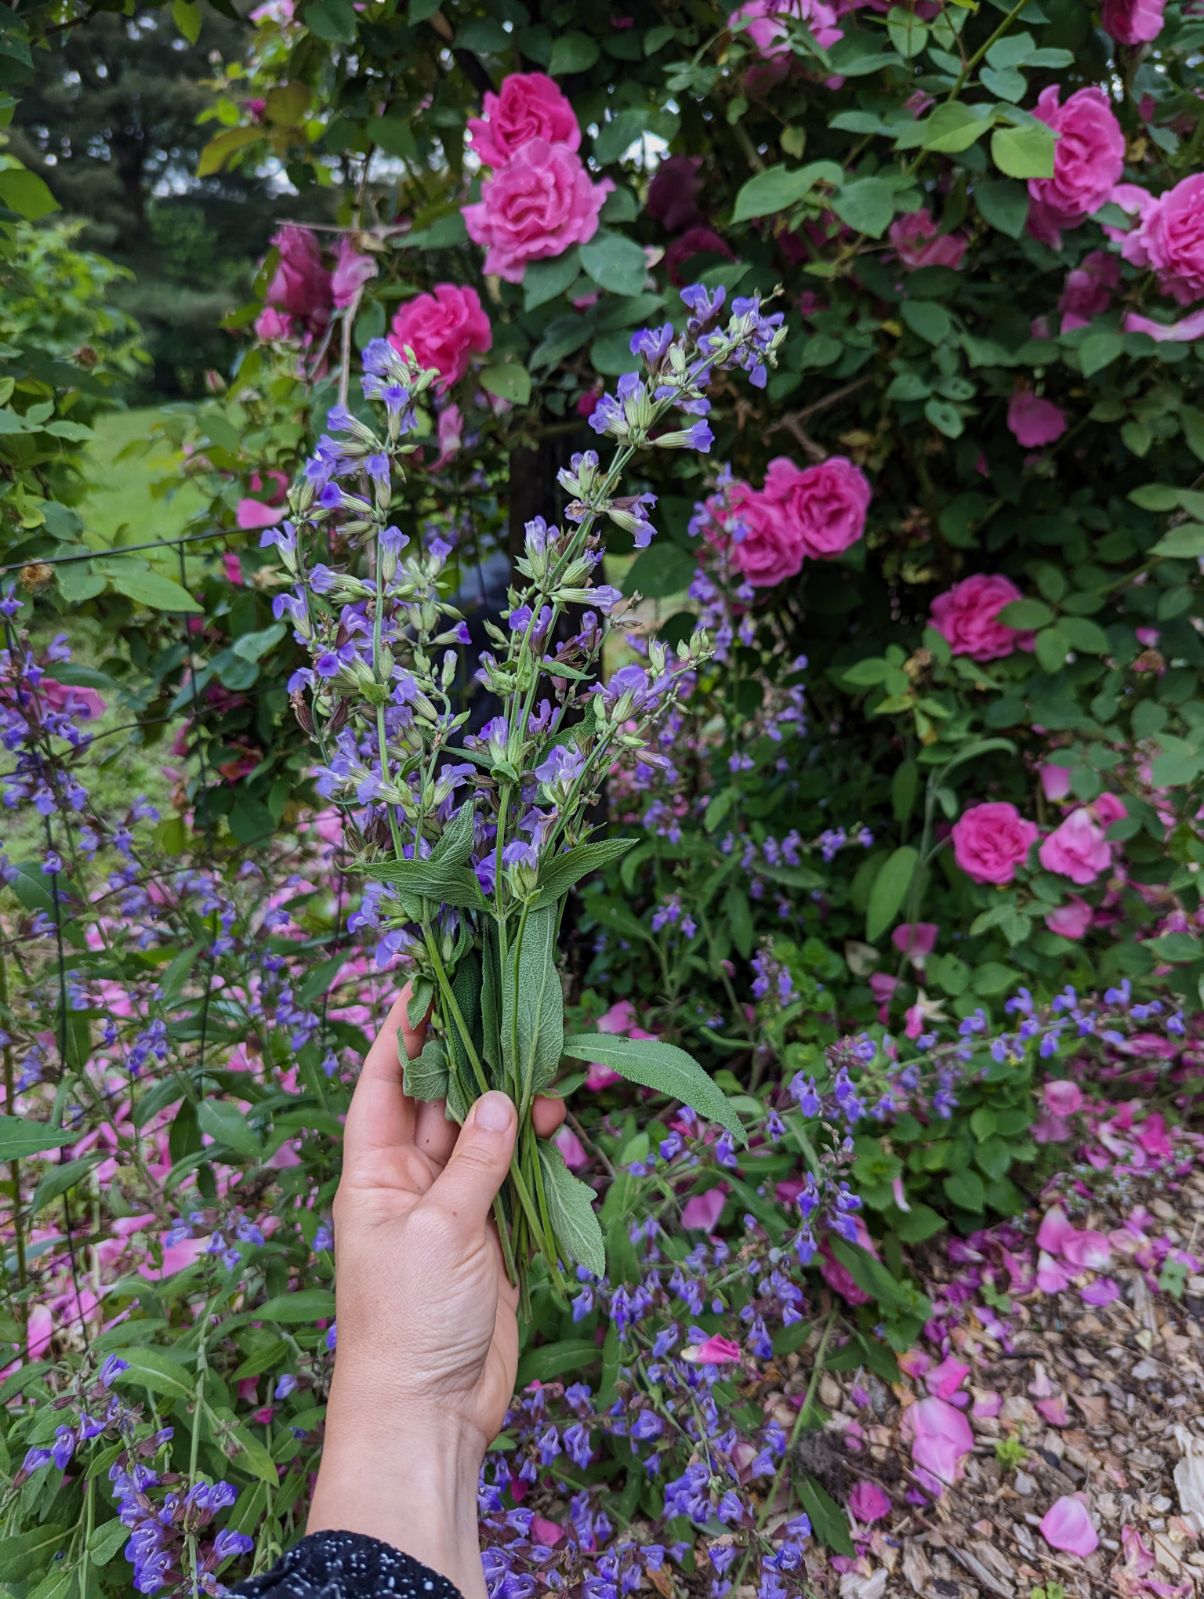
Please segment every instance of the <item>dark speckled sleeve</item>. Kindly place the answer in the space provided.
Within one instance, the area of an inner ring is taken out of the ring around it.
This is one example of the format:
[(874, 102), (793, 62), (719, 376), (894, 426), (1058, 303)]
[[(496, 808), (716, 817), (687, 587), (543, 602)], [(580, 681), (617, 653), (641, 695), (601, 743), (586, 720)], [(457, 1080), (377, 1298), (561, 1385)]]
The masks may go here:
[(395, 1548), (370, 1537), (346, 1532), (322, 1532), (307, 1537), (286, 1553), (272, 1571), (226, 1590), (240, 1599), (375, 1599), (384, 1595), (407, 1599), (462, 1599), (458, 1589), (445, 1578)]

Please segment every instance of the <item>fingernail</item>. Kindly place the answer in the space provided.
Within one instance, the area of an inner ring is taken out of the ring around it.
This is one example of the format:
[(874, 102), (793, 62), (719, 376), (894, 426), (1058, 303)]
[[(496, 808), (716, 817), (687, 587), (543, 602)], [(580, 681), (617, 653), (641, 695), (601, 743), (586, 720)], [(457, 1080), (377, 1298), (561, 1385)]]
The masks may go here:
[(474, 1116), (475, 1124), (484, 1130), (492, 1132), (505, 1132), (509, 1130), (514, 1116), (514, 1109), (509, 1097), (500, 1092), (491, 1092), (484, 1095), (477, 1101)]

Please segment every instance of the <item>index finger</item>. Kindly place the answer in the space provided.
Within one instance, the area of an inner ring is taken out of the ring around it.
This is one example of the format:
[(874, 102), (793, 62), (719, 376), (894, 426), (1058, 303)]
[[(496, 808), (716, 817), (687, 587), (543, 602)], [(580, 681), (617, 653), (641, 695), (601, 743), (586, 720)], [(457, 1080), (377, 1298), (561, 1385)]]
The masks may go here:
[(425, 1023), (417, 1030), (411, 1027), (407, 1012), (410, 990), (408, 983), (394, 1002), (377, 1037), (366, 1056), (355, 1087), (345, 1123), (344, 1159), (347, 1166), (371, 1152), (402, 1147), (414, 1141), (415, 1105), (404, 1093), (399, 1043), (411, 1060), (421, 1052)]

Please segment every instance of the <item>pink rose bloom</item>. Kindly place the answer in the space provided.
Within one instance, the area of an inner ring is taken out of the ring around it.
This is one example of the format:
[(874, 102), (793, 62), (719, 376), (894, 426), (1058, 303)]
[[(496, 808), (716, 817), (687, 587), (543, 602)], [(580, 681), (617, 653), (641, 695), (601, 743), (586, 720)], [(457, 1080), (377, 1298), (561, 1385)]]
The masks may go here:
[(1060, 1497), (1051, 1507), (1039, 1523), (1039, 1530), (1051, 1548), (1085, 1558), (1098, 1547), (1099, 1539), (1085, 1502), (1077, 1494)]
[(1122, 798), (1107, 792), (1100, 794), (1092, 804), (1091, 809), (1103, 828), (1108, 829), (1116, 822), (1127, 817), (1128, 813), (1126, 804)]
[(1146, 213), (1140, 228), (1141, 242), (1163, 290), (1183, 305), (1204, 297), (1204, 173), (1196, 173), (1184, 179), (1156, 200)]
[(697, 201), (702, 185), (698, 158), (684, 155), (668, 156), (659, 163), (650, 182), (645, 208), (647, 214), (662, 225), (666, 232), (673, 234), (680, 233), (705, 219)]
[(907, 955), (914, 961), (920, 962), (935, 949), (940, 925), (922, 922), (914, 924), (901, 924), (895, 928), (892, 934), (892, 942), (895, 948)]
[(937, 223), (928, 208), (923, 207), (918, 210), (899, 217), (890, 226), (889, 238), (901, 262), (908, 268), (915, 269), (931, 266), (943, 266), (956, 270), (961, 267), (968, 243), (964, 237), (956, 233), (940, 234)]
[(1054, 1115), (1064, 1117), (1077, 1114), (1083, 1106), (1084, 1098), (1081, 1088), (1075, 1083), (1066, 1079), (1047, 1081), (1043, 1086), (1043, 1097), (1046, 1108)]
[(608, 179), (592, 184), (578, 155), (571, 148), (537, 137), (522, 145), (502, 168), (483, 183), (480, 202), (462, 208), (469, 237), (486, 249), (485, 270), (511, 282), (521, 282), (527, 262), (560, 256), (574, 244), (588, 242), (598, 230), (600, 208), (614, 184)]
[(237, 553), (227, 551), (222, 554), (222, 563), (225, 576), (230, 583), (237, 586), (243, 585), (244, 579), (240, 557)]
[(801, 530), (786, 517), (781, 507), (768, 493), (755, 491), (747, 484), (738, 481), (730, 485), (724, 502), (716, 512), (717, 521), (727, 535), (730, 558), (749, 583), (756, 587), (773, 586), (798, 573), (805, 558)]
[(931, 610), (931, 624), (949, 643), (952, 653), (967, 655), (980, 662), (1003, 658), (1019, 649), (1030, 650), (1034, 647), (1032, 633), (1010, 627), (998, 619), (1000, 610), (1023, 597), (1011, 580), (1001, 575), (974, 574), (960, 581), (950, 590), (934, 599)]
[(836, 456), (801, 470), (787, 457), (774, 458), (767, 469), (764, 492), (779, 508), (787, 523), (796, 530), (806, 558), (831, 558), (841, 554), (864, 536), (867, 512), (872, 495), (868, 480), (858, 467), (844, 457)]
[(342, 238), (334, 270), (331, 276), (331, 288), (333, 303), (336, 308), (343, 309), (352, 304), (363, 285), (377, 274), (378, 268), (375, 260), (372, 256), (357, 251), (348, 238)]
[(1080, 807), (1069, 814), (1054, 831), (1043, 840), (1038, 851), (1039, 860), (1046, 870), (1065, 877), (1079, 885), (1091, 883), (1102, 873), (1109, 870), (1112, 864), (1112, 850), (1103, 830), (1087, 809)]
[(978, 883), (1005, 884), (1013, 881), (1017, 868), (1024, 863), (1040, 832), (1035, 824), (1022, 817), (1010, 802), (984, 802), (967, 809), (953, 826), (952, 833), (955, 860), (959, 868)]
[(1061, 331), (1065, 332), (1088, 324), (1109, 309), (1112, 293), (1120, 282), (1120, 263), (1116, 256), (1103, 251), (1092, 251), (1085, 256), (1079, 266), (1068, 273), (1059, 304), (1062, 314)]
[(1038, 448), (1055, 441), (1066, 431), (1066, 420), (1064, 411), (1053, 402), (1037, 396), (1027, 389), (1018, 389), (1012, 394), (1007, 413), (1007, 424), (1018, 442), (1025, 448)]
[(867, 1480), (859, 1480), (854, 1486), (848, 1497), (847, 1506), (849, 1513), (857, 1521), (864, 1525), (870, 1525), (886, 1517), (891, 1509), (891, 1500), (884, 1490), (878, 1485)]
[(686, 270), (698, 255), (710, 255), (729, 260), (735, 259), (734, 253), (725, 240), (709, 226), (704, 223), (690, 227), (676, 239), (665, 252), (664, 263), (671, 282), (678, 287), (682, 287), (696, 275), (692, 270)]
[(763, 58), (770, 59), (791, 54), (789, 19), (806, 24), (822, 49), (826, 49), (843, 37), (843, 30), (836, 25), (837, 17), (835, 9), (823, 0), (748, 0), (728, 17), (729, 29), (744, 23), (743, 36), (749, 39)]
[(268, 304), (292, 316), (312, 320), (326, 320), (331, 296), (330, 277), (323, 264), (321, 249), (316, 235), (310, 229), (288, 224), (273, 234), (271, 242), (278, 252), (278, 264), (265, 296)]
[(1031, 203), (1028, 226), (1032, 235), (1056, 248), (1060, 243), (1060, 229), (1077, 225), (1103, 205), (1120, 179), (1124, 162), (1124, 137), (1104, 91), (1095, 85), (1079, 89), (1060, 105), (1060, 87), (1051, 84), (1040, 93), (1034, 114), (1058, 134), (1054, 152), (1054, 172), (1050, 178), (1028, 180)]
[(440, 374), (437, 390), (444, 392), (466, 374), (472, 352), (488, 352), (492, 343), (491, 326), (475, 289), (444, 283), (435, 286), (433, 293), (422, 294), (400, 307), (394, 316), (388, 340), (400, 353), (408, 344), (423, 368), (436, 368)]
[(1104, 29), (1119, 45), (1132, 46), (1152, 41), (1162, 29), (1165, 0), (1102, 0), (1101, 21)]
[(282, 341), (292, 336), (292, 319), (269, 304), (254, 321), (254, 330), (257, 338), (265, 343)]
[(903, 1425), (905, 1434), (910, 1438), (914, 1462), (943, 1483), (951, 1484), (956, 1481), (962, 1459), (973, 1449), (973, 1434), (968, 1421), (962, 1412), (938, 1397), (930, 1396), (908, 1407), (904, 1414)]
[(1069, 767), (1050, 764), (1043, 764), (1037, 769), (1045, 796), (1050, 802), (1058, 802), (1065, 798), (1069, 792), (1070, 786)]
[(484, 117), (468, 119), (470, 141), (484, 165), (495, 168), (503, 167), (519, 149), (536, 139), (576, 152), (580, 143), (580, 126), (570, 104), (554, 80), (539, 72), (512, 74), (504, 79), (499, 93), (486, 92), (483, 103)]
[(683, 1206), (681, 1219), (683, 1227), (712, 1232), (722, 1212), (726, 1197), (726, 1189), (720, 1185), (701, 1193), (691, 1196)]
[(1072, 940), (1081, 940), (1092, 926), (1094, 915), (1093, 907), (1079, 896), (1071, 895), (1068, 900), (1045, 915), (1044, 920), (1048, 929), (1057, 935)]

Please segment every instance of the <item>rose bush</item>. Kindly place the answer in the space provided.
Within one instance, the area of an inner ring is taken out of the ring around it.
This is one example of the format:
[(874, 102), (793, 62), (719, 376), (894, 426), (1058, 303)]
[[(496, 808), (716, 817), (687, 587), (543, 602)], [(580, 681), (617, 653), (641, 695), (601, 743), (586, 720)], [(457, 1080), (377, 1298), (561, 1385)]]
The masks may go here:
[[(238, 352), (204, 406), (163, 426), (203, 504), (180, 551), (77, 565), (80, 525), (38, 510), (53, 395), (77, 404), (58, 364), (24, 374), (13, 408), (39, 452), (6, 500), (8, 560), (39, 561), (36, 608), (5, 588), (6, 645), (5, 736), (29, 850), (6, 867), (5, 946), (32, 952), (0, 1001), (13, 1064), (7, 1099), (50, 1146), (7, 1145), (22, 1252), (8, 1389), (15, 1537), (69, 1525), (67, 1568), (123, 1592), (125, 1532), (140, 1527), (138, 1574), (165, 1590), (270, 1554), (297, 1534), (329, 1376), (332, 1153), (369, 998), (401, 981), (406, 940), (372, 894), (349, 901), (296, 724), (305, 609), (287, 593), (281, 494), (331, 410), (354, 433), (360, 352), (388, 337), (440, 372), (417, 406), (401, 531), (438, 562), (465, 620), (446, 670), (483, 760), (496, 707), (471, 689), (472, 669), (513, 605), (503, 552), (539, 555), (541, 516), (572, 523), (582, 505), (561, 461), (646, 428), (636, 368), (655, 375), (680, 284), (704, 307), (772, 294), (791, 331), (775, 371), (752, 367), (647, 445), (631, 492), (608, 509), (602, 593), (644, 595), (606, 685), (610, 707), (646, 689), (648, 633), (676, 645), (701, 621), (714, 642), (649, 751), (610, 783), (605, 809), (635, 847), (565, 915), (569, 1005), (601, 1031), (687, 1042), (757, 1133), (748, 1156), (660, 1099), (635, 1099), (600, 1062), (585, 1068), (588, 1108), (561, 1151), (600, 1196), (609, 1274), (582, 1282), (570, 1310), (537, 1293), (512, 1428), (485, 1481), (493, 1592), (586, 1571), (599, 1599), (706, 1549), (717, 1593), (751, 1580), (765, 1599), (795, 1590), (806, 1526), (847, 1547), (844, 1511), (734, 1381), (799, 1350), (818, 1374), (829, 1357), (896, 1381), (895, 1358), (931, 1320), (912, 1251), (934, 1235), (1018, 1212), (1055, 1164), (1079, 1094), (1132, 1096), (1094, 1112), (1134, 1163), (1169, 1159), (1168, 1124), (1191, 1114), (1200, 1004), (1201, 557), (1204, 297), (1196, 69), (1204, 28), (1194, 4), (875, 5), (799, 3), (546, 18), (506, 2), (392, 10), (313, 0), (256, 8), (249, 60), (229, 64), (206, 166), (276, 161), (298, 189), (340, 193), (333, 227), (280, 231), (252, 304), (230, 317)], [(175, 812), (105, 816), (76, 801), (89, 746), (84, 687), (121, 703), (129, 723), (171, 732)], [(936, 1391), (914, 1406), (912, 1452), (932, 1495), (965, 1458), (963, 1416)], [(345, 522), (318, 574), (357, 629), (369, 571)], [(81, 611), (107, 627), (112, 653), (89, 673), (45, 642)], [(1057, 1281), (1093, 1243), (1060, 1231), (1043, 1272)], [(186, 1516), (172, 1473), (206, 1489)], [(723, 1437), (705, 1481), (693, 1455)], [(796, 1488), (780, 1527), (761, 1512)]]

